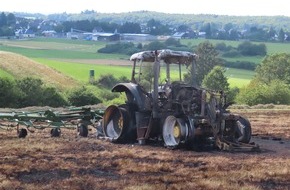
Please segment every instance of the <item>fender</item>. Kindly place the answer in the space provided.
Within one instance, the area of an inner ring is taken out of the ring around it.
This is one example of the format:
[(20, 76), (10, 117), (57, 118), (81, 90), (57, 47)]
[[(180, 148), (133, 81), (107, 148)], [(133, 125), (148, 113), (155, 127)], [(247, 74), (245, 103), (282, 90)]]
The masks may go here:
[(116, 85), (112, 88), (112, 92), (124, 92), (126, 93), (127, 101), (128, 103), (132, 103), (136, 105), (140, 111), (145, 109), (145, 100), (144, 102), (145, 95), (142, 91), (139, 85), (129, 82), (131, 83), (120, 83)]

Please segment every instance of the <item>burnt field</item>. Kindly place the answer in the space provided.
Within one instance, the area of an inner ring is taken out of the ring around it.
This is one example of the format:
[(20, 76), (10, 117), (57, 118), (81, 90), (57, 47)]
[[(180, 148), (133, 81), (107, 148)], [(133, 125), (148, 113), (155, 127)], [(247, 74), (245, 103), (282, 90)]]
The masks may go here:
[(18, 139), (15, 130), (9, 131), (0, 130), (0, 189), (113, 189), (143, 190), (152, 189), (259, 189), (290, 189), (290, 110), (234, 110), (232, 111), (248, 117), (252, 125), (253, 136), (252, 141), (261, 146), (261, 152), (238, 152), (232, 153), (210, 149), (202, 151), (172, 150), (159, 146), (141, 146), (137, 144), (113, 144), (105, 140), (97, 139), (93, 128), (90, 132), (88, 138), (77, 137), (76, 131), (62, 130), (61, 138), (51, 138), (48, 129), (38, 130), (34, 133), (29, 133), (25, 139)]

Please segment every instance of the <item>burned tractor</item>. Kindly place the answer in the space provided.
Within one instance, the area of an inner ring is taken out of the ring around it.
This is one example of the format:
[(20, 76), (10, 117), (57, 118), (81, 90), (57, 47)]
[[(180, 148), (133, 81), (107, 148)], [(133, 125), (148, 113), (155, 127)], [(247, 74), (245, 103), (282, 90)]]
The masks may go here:
[[(139, 142), (139, 144), (145, 144), (151, 142), (162, 142), (165, 146), (174, 148), (183, 146), (190, 147), (198, 146), (202, 143), (211, 142), (216, 147), (223, 150), (246, 149), (254, 150), (259, 147), (249, 144), (251, 137), (251, 125), (247, 119), (235, 114), (230, 113), (227, 109), (225, 94), (220, 91), (207, 90), (196, 86), (194, 83), (190, 85), (182, 81), (182, 70), (183, 66), (189, 67), (189, 64), (194, 71), (197, 56), (189, 52), (166, 50), (158, 50), (154, 51), (146, 51), (138, 53), (132, 55), (130, 59), (133, 63), (131, 82), (127, 83), (120, 83), (113, 87), (112, 92), (126, 93), (126, 102), (121, 105), (111, 105), (105, 111), (103, 118), (102, 125), (104, 134), (113, 142), (121, 143), (134, 142)], [(147, 75), (147, 80), (141, 79)]]

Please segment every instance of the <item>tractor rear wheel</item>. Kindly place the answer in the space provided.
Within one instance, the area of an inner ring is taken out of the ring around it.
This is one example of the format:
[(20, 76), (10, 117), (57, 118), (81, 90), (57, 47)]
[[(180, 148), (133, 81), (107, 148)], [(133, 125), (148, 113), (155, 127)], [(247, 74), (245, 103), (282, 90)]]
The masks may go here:
[(106, 110), (103, 117), (103, 121), (102, 123), (103, 127), (103, 131), (106, 137), (108, 137), (114, 142), (127, 142), (132, 140), (136, 140), (136, 128), (137, 127), (133, 128), (132, 123), (132, 119), (130, 116), (130, 111), (128, 107), (124, 105), (122, 106), (118, 106), (110, 105)]

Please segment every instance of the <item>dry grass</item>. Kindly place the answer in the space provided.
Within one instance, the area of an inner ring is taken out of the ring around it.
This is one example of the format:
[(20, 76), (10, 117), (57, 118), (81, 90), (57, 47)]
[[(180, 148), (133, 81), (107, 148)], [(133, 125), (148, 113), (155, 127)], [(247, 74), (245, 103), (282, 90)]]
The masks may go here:
[(76, 86), (77, 82), (73, 79), (47, 66), (38, 63), (24, 56), (22, 56), (18, 54), (7, 52), (0, 51), (0, 68), (13, 75), (14, 76), (21, 78), (29, 76), (40, 78), (45, 82), (43, 83), (51, 84), (55, 86), (62, 88), (60, 89), (68, 88)]
[[(143, 146), (128, 144), (124, 145), (112, 144), (106, 141), (95, 138), (93, 130), (88, 138), (82, 138), (76, 137), (76, 131), (63, 130), (61, 138), (50, 138), (48, 129), (28, 135), (27, 139), (17, 139), (14, 131), (0, 131), (0, 189), (93, 189), (123, 189), (127, 190), (172, 189), (240, 189), (248, 190), (277, 189), (290, 189), (290, 154), (282, 154), (278, 151), (264, 151), (260, 153), (230, 153), (213, 150), (204, 152), (198, 152), (182, 150), (169, 150), (165, 148), (156, 146)], [(281, 115), (281, 120), (290, 121), (286, 117), (289, 113), (256, 112), (252, 113), (244, 112), (249, 115), (252, 122), (253, 131), (262, 133), (259, 135), (279, 135), (274, 130), (264, 133), (260, 128), (269, 129), (275, 121), (273, 116)], [(280, 136), (286, 144), (289, 133)], [(283, 128), (283, 122), (276, 124), (278, 129)], [(289, 124), (285, 127), (289, 129)]]

